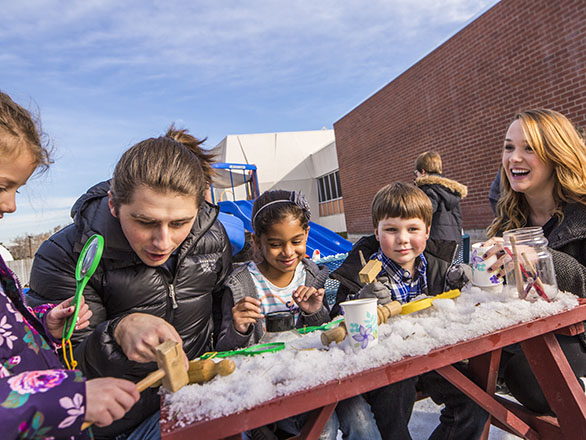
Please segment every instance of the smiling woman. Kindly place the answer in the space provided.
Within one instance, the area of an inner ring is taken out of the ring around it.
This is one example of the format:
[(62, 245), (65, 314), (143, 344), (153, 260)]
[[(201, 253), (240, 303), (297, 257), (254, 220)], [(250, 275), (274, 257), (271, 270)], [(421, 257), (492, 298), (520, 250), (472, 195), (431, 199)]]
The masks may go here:
[[(205, 201), (205, 193), (211, 178), (211, 155), (202, 149), (198, 140), (185, 131), (171, 128), (165, 136), (147, 139), (128, 149), (116, 165), (112, 181), (96, 184), (76, 202), (72, 210), (74, 223), (56, 233), (42, 245), (36, 256), (31, 273), (30, 301), (36, 303), (53, 302), (75, 290), (74, 263), (87, 237), (97, 232), (105, 238), (105, 245), (101, 262), (84, 293), (93, 314), (89, 327), (73, 335), (74, 353), (83, 372), (89, 377), (112, 375), (137, 381), (153, 370), (154, 347), (170, 339), (181, 343), (190, 360), (212, 349), (212, 331), (220, 326), (220, 300), (223, 282), (231, 267), (231, 249), (225, 231), (217, 219), (219, 208)], [(140, 430), (140, 439), (159, 438), (158, 417), (159, 399), (155, 388), (143, 392), (139, 401), (124, 418), (107, 428), (94, 430), (97, 438), (112, 438), (119, 434)], [(214, 326), (213, 316), (219, 318)], [(143, 434), (145, 428), (150, 434)]]
[[(530, 226), (541, 227), (548, 243), (548, 249), (552, 256), (558, 287), (581, 297), (586, 297), (586, 149), (584, 142), (571, 122), (560, 113), (546, 109), (536, 109), (518, 113), (508, 128), (504, 142), (501, 176), (503, 192), (497, 206), (497, 216), (489, 227), (487, 233), (492, 238), (484, 244), (490, 248), (486, 253), (487, 258), (495, 255), (499, 258), (488, 270), (500, 275), (503, 269), (499, 269), (505, 262), (502, 234), (510, 230)], [(551, 410), (522, 352), (509, 347), (503, 350), (504, 380), (514, 396), (523, 404), (534, 411), (546, 413)], [(576, 376), (586, 376), (586, 336), (582, 334), (575, 337), (558, 335), (557, 338)], [(531, 266), (531, 261), (524, 266)]]

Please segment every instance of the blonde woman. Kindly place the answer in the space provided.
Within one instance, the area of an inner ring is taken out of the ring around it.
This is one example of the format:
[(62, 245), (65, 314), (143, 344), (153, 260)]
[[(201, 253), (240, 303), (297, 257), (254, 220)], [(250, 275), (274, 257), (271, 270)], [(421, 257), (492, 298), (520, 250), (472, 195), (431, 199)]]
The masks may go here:
[[(522, 112), (516, 115), (505, 136), (501, 172), (502, 192), (497, 205), (497, 216), (486, 231), (490, 238), (487, 243), (495, 245), (487, 252), (487, 256), (495, 254), (499, 256), (498, 260), (489, 270), (500, 276), (504, 276), (504, 260), (501, 234), (505, 231), (526, 226), (541, 226), (549, 243), (549, 249), (552, 255), (559, 288), (581, 297), (586, 297), (586, 150), (584, 142), (571, 122), (560, 113), (547, 109), (537, 109)], [(503, 358), (506, 363), (504, 379), (511, 392), (519, 401), (532, 410), (543, 413), (551, 411), (522, 352), (513, 349)], [(558, 336), (558, 340), (575, 374), (580, 377), (586, 376), (586, 340), (583, 334), (576, 337)]]

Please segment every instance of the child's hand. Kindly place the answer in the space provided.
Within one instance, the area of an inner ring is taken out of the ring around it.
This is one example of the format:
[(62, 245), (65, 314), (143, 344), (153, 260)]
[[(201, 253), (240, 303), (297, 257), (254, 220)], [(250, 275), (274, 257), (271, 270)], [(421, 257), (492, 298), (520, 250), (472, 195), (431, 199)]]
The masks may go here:
[(363, 287), (362, 287), (358, 293), (358, 298), (374, 298), (378, 299), (377, 304), (383, 305), (391, 301), (392, 299), (390, 290), (380, 281), (374, 281), (374, 282), (367, 284)]
[[(46, 317), (46, 327), (55, 339), (61, 339), (63, 335), (63, 330), (66, 318), (74, 314), (75, 307), (70, 304), (73, 302), (74, 297), (71, 297), (58, 305), (49, 311)], [(92, 315), (92, 313), (85, 301), (83, 296), (80, 297), (80, 307), (78, 315), (77, 322), (75, 326), (75, 330), (80, 330), (89, 326), (89, 320)]]
[(140, 394), (135, 384), (127, 380), (108, 377), (86, 380), (86, 406), (85, 421), (94, 422), (96, 426), (103, 427), (109, 425), (114, 421), (123, 417), (126, 413), (136, 402), (140, 398)]
[(318, 289), (313, 288), (315, 287), (299, 286), (293, 293), (293, 298), (296, 303), (304, 313), (309, 314), (315, 313), (320, 310), (323, 304), (323, 299), (325, 292), (324, 288)]
[(263, 318), (260, 301), (257, 299), (247, 296), (239, 301), (232, 309), (234, 326), (237, 331), (243, 334), (247, 333), (250, 325)]

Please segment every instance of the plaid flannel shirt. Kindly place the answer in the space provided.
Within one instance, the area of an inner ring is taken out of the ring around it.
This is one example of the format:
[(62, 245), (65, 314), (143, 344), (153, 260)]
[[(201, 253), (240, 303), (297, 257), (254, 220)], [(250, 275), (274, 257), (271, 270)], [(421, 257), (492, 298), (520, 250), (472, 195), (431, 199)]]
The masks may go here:
[(372, 257), (382, 262), (382, 269), (379, 275), (388, 275), (389, 281), (385, 285), (390, 289), (391, 293), (392, 299), (404, 303), (409, 302), (419, 295), (427, 291), (427, 279), (426, 274), (427, 266), (427, 262), (423, 254), (416, 258), (415, 265), (414, 277), (406, 270), (385, 255), (380, 248), (377, 253)]

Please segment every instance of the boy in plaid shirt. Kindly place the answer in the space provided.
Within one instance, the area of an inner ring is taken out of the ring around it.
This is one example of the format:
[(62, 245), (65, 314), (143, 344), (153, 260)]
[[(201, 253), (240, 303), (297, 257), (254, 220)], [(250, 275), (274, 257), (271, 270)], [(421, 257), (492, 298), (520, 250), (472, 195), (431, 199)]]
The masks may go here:
[[(330, 275), (340, 281), (335, 305), (332, 310), (332, 318), (340, 313), (339, 303), (349, 299), (376, 296), (380, 305), (395, 300), (403, 303), (409, 302), (420, 294), (435, 295), (447, 290), (461, 287), (467, 280), (462, 271), (451, 267), (457, 242), (428, 240), (433, 212), (431, 202), (424, 192), (413, 185), (402, 183), (391, 183), (377, 192), (371, 206), (374, 234), (362, 238), (355, 244), (342, 265)], [(411, 439), (408, 429), (408, 424), (418, 389), (429, 394), (436, 404), (445, 404), (440, 417), (440, 424), (431, 435), (431, 439), (465, 438), (470, 439), (480, 438), (488, 414), (464, 394), (435, 372), (430, 372), (368, 392), (365, 396), (371, 407), (383, 439)], [(360, 250), (366, 258), (381, 260), (383, 266), (376, 281), (365, 286), (360, 282), (358, 274), (361, 268)]]

